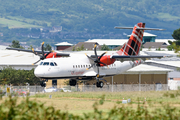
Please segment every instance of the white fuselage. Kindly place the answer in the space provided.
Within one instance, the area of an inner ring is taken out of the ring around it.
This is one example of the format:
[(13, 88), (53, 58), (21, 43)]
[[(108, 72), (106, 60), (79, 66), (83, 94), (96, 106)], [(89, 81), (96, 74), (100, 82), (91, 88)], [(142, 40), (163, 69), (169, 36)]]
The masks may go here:
[[(69, 78), (88, 77), (96, 77), (97, 73), (97, 66), (95, 66), (87, 70), (93, 63), (94, 62), (89, 59), (88, 59), (86, 55), (80, 54), (82, 55), (77, 55), (69, 57), (59, 58), (51, 58), (43, 60), (36, 68), (34, 72), (35, 76), (40, 78), (49, 79), (54, 79)], [(129, 61), (122, 62), (118, 61), (116, 61), (112, 64), (107, 66), (99, 67), (99, 75), (103, 77), (106, 76), (111, 76), (122, 73), (123, 72), (135, 66), (136, 65), (135, 62)]]

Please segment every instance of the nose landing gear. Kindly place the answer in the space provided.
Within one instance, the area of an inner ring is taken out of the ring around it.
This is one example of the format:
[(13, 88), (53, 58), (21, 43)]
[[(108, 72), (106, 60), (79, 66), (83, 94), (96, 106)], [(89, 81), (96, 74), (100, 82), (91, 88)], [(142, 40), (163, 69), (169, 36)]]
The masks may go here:
[(42, 80), (40, 84), (42, 88), (43, 87), (46, 87), (46, 82), (48, 82), (48, 80)]

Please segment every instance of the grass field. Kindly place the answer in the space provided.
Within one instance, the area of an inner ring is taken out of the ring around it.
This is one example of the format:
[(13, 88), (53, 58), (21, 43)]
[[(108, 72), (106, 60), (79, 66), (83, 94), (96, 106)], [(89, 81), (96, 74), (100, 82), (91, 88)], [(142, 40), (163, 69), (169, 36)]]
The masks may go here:
[(15, 20), (11, 20), (4, 18), (0, 18), (0, 24), (6, 26), (8, 26), (10, 28), (24, 28), (37, 27), (41, 27), (39, 26), (30, 24)]
[[(0, 101), (0, 116), (4, 119), (43, 119), (47, 120), (52, 119), (59, 119), (66, 120), (70, 119), (74, 120), (84, 120), (82, 119), (90, 120), (94, 119), (95, 120), (107, 120), (114, 119), (112, 120), (127, 119), (131, 120), (138, 119), (164, 120), (167, 119), (180, 119), (180, 104), (179, 100), (180, 96), (180, 90), (176, 91), (160, 91), (138, 92), (113, 92), (115, 93), (107, 92), (74, 92), (66, 93), (62, 92), (48, 93), (39, 93), (33, 96), (27, 97), (12, 97), (11, 95), (8, 97), (4, 97)], [(123, 104), (122, 102), (123, 98), (124, 100), (131, 99), (131, 103)]]
[[(119, 107), (123, 106), (130, 107), (134, 109), (136, 109), (138, 105), (138, 103), (147, 106), (148, 110), (152, 110), (164, 107), (161, 105), (166, 105), (166, 104), (170, 105), (174, 107), (180, 107), (180, 100), (179, 102), (180, 96), (180, 91), (151, 91), (147, 92), (113, 92), (115, 93), (107, 92), (78, 92), (66, 93), (62, 92), (37, 94), (36, 96), (32, 96), (31, 98), (32, 100), (36, 99), (37, 101), (45, 103), (46, 106), (50, 106), (52, 105), (55, 109), (59, 109), (63, 111), (67, 111), (70, 113), (77, 115), (81, 115), (85, 113), (93, 112), (93, 104), (101, 99), (102, 96), (105, 95), (105, 100), (103, 105), (98, 106), (98, 110), (99, 109), (103, 111), (107, 111), (111, 109), (113, 109), (114, 106)], [(122, 104), (122, 101), (124, 97), (124, 100), (131, 99), (131, 103), (129, 104)], [(48, 98), (51, 94), (52, 98)]]

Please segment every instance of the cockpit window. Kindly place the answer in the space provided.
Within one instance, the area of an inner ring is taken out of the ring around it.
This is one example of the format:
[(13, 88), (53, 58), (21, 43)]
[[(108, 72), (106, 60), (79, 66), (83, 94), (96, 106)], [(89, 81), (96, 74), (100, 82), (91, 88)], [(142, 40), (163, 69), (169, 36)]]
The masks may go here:
[(42, 62), (39, 64), (42, 65), (44, 63)]
[(48, 66), (49, 64), (49, 62), (44, 62), (44, 64), (42, 64)]
[(51, 61), (50, 66), (54, 66), (54, 63), (52, 62)]
[(54, 65), (57, 66), (57, 65), (54, 61)]

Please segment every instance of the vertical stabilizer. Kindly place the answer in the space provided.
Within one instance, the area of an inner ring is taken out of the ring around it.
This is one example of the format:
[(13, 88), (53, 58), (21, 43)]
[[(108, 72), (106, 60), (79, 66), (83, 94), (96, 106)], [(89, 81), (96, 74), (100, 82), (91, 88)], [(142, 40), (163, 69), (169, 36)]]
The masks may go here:
[(144, 30), (140, 28), (145, 28), (145, 23), (138, 23), (138, 24), (134, 26), (132, 33), (127, 43), (125, 43), (121, 49), (117, 52), (117, 54), (122, 55), (138, 55), (140, 50), (143, 38), (143, 36)]

